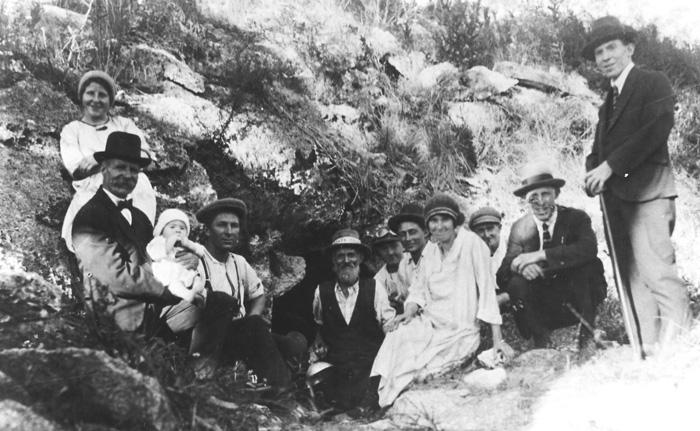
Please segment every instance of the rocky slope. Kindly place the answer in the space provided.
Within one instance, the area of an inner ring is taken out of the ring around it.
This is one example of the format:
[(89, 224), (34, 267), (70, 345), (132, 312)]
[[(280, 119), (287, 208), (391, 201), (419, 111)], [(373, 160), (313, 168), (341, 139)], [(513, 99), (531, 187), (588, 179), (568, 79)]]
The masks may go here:
[[(88, 65), (103, 64), (121, 86), (115, 113), (133, 118), (156, 152), (157, 161), (147, 172), (158, 193), (158, 210), (175, 205), (191, 212), (216, 197), (235, 196), (246, 200), (251, 208), (250, 247), (245, 250), (274, 298), (296, 285), (298, 290), (314, 286), (326, 272), (319, 252), (335, 228), (349, 224), (364, 231), (383, 221), (408, 200), (423, 199), (438, 190), (450, 190), (459, 197), (466, 213), (486, 203), (506, 212), (506, 229), (524, 210), (511, 193), (521, 163), (546, 157), (567, 180), (561, 202), (585, 208), (593, 217), (605, 256), (598, 205), (582, 194), (582, 158), (589, 147), (599, 99), (580, 76), (545, 67), (526, 66), (504, 61), (463, 71), (448, 63), (434, 64), (433, 23), (411, 22), (412, 43), (379, 27), (365, 24), (332, 1), (194, 1), (154, 0), (150, 2), (94, 2), (106, 15), (85, 11), (85, 5), (61, 2), (72, 11), (43, 0), (33, 7), (11, 1), (1, 34), (0, 67), (0, 203), (0, 287), (6, 299), (0, 310), (0, 392), (9, 400), (0, 405), (3, 421), (21, 417), (40, 428), (107, 426), (122, 429), (233, 428), (239, 418), (246, 427), (281, 427), (280, 417), (298, 427), (313, 414), (296, 406), (273, 414), (257, 403), (232, 407), (209, 398), (228, 395), (225, 387), (192, 389), (191, 371), (177, 361), (183, 359), (161, 346), (148, 345), (140, 351), (124, 340), (112, 346), (93, 332), (74, 295), (79, 287), (74, 260), (59, 238), (60, 225), (71, 196), (70, 183), (62, 172), (57, 140), (62, 126), (79, 115), (74, 93), (78, 78)], [(700, 208), (695, 181), (681, 170), (677, 238), (681, 271), (697, 287), (700, 275), (693, 261), (700, 253), (696, 213)], [(507, 380), (497, 398), (463, 394), (461, 382), (450, 392), (488, 411), (503, 403), (517, 406), (544, 393), (548, 380), (527, 383)], [(444, 396), (428, 384), (398, 405), (391, 418), (417, 414), (409, 405), (428, 405), (442, 409)], [(522, 429), (531, 416), (474, 423), (456, 414), (439, 427), (501, 429), (506, 423)], [(621, 338), (615, 300), (605, 305), (601, 325), (613, 338)], [(537, 366), (563, 371), (561, 355), (534, 360)], [(284, 302), (292, 309), (302, 308), (303, 292)], [(515, 364), (514, 376), (531, 367)], [(412, 426), (433, 426), (417, 420)], [(103, 387), (119, 389), (105, 395)]]

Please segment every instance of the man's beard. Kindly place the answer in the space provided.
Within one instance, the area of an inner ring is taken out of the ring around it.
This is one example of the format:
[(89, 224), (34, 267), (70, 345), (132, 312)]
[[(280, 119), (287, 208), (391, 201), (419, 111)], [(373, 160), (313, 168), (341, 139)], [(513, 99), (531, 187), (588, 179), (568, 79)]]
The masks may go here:
[(354, 284), (359, 278), (359, 266), (346, 265), (338, 269), (337, 273), (338, 281), (344, 284), (349, 285)]

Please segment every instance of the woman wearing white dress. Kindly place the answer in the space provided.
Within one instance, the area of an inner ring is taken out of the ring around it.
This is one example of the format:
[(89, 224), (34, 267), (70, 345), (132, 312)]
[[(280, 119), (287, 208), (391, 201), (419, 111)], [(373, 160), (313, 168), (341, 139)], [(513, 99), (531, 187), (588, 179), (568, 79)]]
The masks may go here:
[(444, 194), (438, 194), (429, 200), (425, 208), (426, 223), (432, 240), (424, 249), (416, 279), (409, 289), (409, 294), (404, 305), (405, 311), (394, 320), (393, 331), (388, 333), (375, 359), (371, 375), (381, 377), (378, 389), (380, 406), (384, 407), (393, 403), (400, 393), (415, 379), (437, 374), (463, 362), (475, 353), (480, 343), (480, 320), (491, 325), (495, 353), (510, 356), (511, 351), (502, 341), (500, 328), (501, 318), (495, 295), (496, 284), (494, 275), (490, 270), (490, 252), (485, 243), (474, 233), (461, 228), (464, 218), (455, 200)]
[[(114, 102), (116, 86), (111, 77), (105, 72), (95, 70), (85, 73), (79, 81), (78, 96), (83, 114), (80, 120), (73, 121), (62, 128), (60, 143), (60, 152), (63, 163), (73, 180), (72, 184), (75, 193), (64, 219), (62, 234), (69, 250), (73, 251), (71, 236), (73, 219), (81, 207), (95, 194), (102, 182), (102, 178), (97, 161), (93, 157), (93, 153), (105, 150), (107, 136), (114, 131), (123, 131), (138, 135), (141, 139), (141, 146), (144, 152), (149, 153), (145, 140), (141, 131), (132, 120), (122, 117), (109, 115), (110, 109)], [(156, 204), (155, 193), (147, 176), (140, 172), (137, 184), (131, 196), (134, 206), (142, 210), (153, 224), (155, 218)]]

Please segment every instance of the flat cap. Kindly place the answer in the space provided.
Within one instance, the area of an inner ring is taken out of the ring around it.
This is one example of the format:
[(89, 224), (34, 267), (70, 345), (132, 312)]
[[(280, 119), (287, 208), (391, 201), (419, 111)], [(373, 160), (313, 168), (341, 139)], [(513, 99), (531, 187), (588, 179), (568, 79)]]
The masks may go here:
[(469, 219), (469, 224), (470, 229), (482, 224), (491, 223), (495, 223), (500, 224), (502, 219), (502, 214), (495, 209), (491, 207), (481, 207), (472, 214)]
[(247, 216), (247, 205), (242, 201), (235, 198), (222, 198), (208, 204), (196, 212), (196, 219), (203, 224), (209, 224), (215, 216), (223, 212), (231, 212), (237, 215), (242, 222)]

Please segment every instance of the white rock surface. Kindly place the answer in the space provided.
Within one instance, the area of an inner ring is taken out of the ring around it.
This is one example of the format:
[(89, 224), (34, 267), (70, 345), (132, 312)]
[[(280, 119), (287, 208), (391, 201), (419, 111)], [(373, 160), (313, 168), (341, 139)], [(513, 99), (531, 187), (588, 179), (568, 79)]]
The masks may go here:
[(507, 77), (500, 73), (491, 70), (484, 66), (474, 66), (466, 72), (466, 76), (469, 82), (469, 90), (478, 101), (489, 97), (493, 95), (504, 93), (513, 87), (517, 84), (517, 80)]

